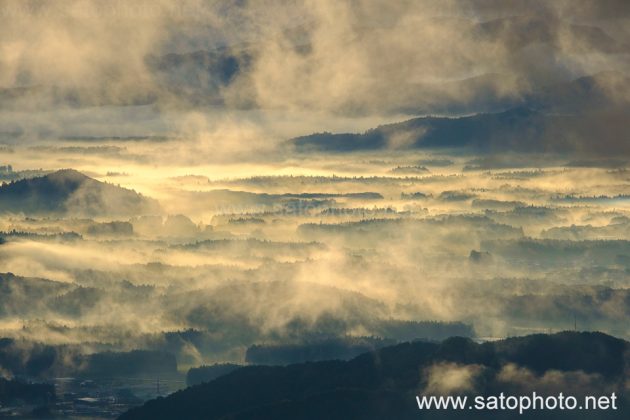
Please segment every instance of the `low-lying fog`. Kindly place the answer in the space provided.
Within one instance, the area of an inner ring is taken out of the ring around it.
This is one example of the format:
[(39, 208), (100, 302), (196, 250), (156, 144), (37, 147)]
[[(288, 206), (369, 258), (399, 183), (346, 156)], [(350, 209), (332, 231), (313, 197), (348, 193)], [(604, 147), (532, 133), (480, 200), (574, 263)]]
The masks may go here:
[[(29, 204), (18, 211), (5, 201), (0, 222), (0, 336), (55, 345), (72, 345), (86, 353), (104, 350), (157, 349), (173, 351), (182, 367), (225, 361), (244, 362), (246, 349), (254, 344), (295, 343), (333, 337), (358, 337), (403, 340), (471, 334), (481, 339), (572, 329), (596, 329), (629, 339), (630, 221), (629, 172), (607, 162), (581, 162), (538, 156), (501, 155), (491, 158), (441, 151), (393, 151), (373, 153), (333, 154), (276, 152), (274, 159), (265, 159), (263, 152), (246, 160), (213, 159), (212, 142), (194, 141), (208, 159), (194, 153), (180, 154), (176, 141), (115, 140), (76, 140), (50, 145), (12, 145), (0, 150), (3, 182), (46, 176), (47, 184), (28, 184)], [(59, 208), (46, 208), (60, 190), (49, 186), (79, 182)], [(73, 171), (54, 171), (70, 167), (104, 184), (94, 182)], [(47, 193), (44, 201), (34, 197)]]

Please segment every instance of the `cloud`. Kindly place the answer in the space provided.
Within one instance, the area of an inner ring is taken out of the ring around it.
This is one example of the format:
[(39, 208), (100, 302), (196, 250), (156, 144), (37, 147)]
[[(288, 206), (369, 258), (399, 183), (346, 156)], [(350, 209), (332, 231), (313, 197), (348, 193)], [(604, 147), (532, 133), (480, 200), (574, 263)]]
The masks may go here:
[(599, 395), (614, 391), (616, 385), (614, 382), (608, 382), (600, 374), (590, 374), (580, 371), (572, 371), (566, 372), (555, 370), (550, 370), (541, 375), (537, 375), (526, 368), (520, 367), (514, 364), (507, 364), (501, 368), (496, 378), (499, 383), (512, 386), (521, 391), (534, 390), (539, 393), (550, 395), (562, 392), (566, 395), (592, 395), (595, 389)]
[[(184, 54), (227, 46), (226, 54), (247, 54), (251, 63), (240, 62), (242, 69), (219, 92), (228, 108), (254, 105), (263, 109), (310, 110), (352, 114), (390, 114), (402, 110), (421, 112), (444, 112), (490, 101), (510, 101), (547, 84), (603, 70), (628, 70), (628, 50), (615, 28), (630, 14), (621, 2), (615, 6), (593, 2), (535, 2), (534, 8), (525, 10), (520, 4), (473, 1), (416, 2), (356, 1), (231, 2), (171, 1), (99, 2), (90, 0), (36, 1), (6, 1), (0, 10), (2, 25), (0, 87), (45, 86), (71, 90), (63, 92), (47, 91), (50, 96), (67, 95), (84, 104), (177, 103), (177, 86), (163, 86), (147, 63), (147, 57), (171, 53)], [(195, 67), (194, 62), (187, 76), (203, 85), (220, 77), (218, 68)], [(605, 32), (609, 26), (614, 37)]]
[(467, 365), (461, 365), (454, 363), (438, 363), (426, 368), (427, 384), (423, 392), (428, 395), (447, 395), (460, 393), (473, 392), (475, 389), (475, 381), (479, 375), (483, 372), (484, 366), (471, 364)]

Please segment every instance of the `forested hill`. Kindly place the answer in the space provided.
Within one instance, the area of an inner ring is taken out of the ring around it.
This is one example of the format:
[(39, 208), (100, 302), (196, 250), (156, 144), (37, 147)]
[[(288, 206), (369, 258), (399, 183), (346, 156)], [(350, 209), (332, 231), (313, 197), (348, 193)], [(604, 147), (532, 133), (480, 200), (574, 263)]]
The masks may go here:
[(72, 169), (64, 169), (43, 176), (15, 181), (0, 186), (0, 212), (31, 214), (43, 214), (48, 213), (81, 216), (153, 214), (160, 212), (160, 206), (156, 201), (129, 189), (98, 181)]
[[(461, 412), (447, 411), (441, 413), (418, 412), (415, 397), (418, 393), (446, 393), (477, 395), (497, 395), (501, 392), (516, 394), (533, 391), (550, 393), (563, 392), (576, 395), (592, 393), (595, 384), (620, 393), (624, 392), (624, 374), (630, 366), (629, 353), (630, 343), (601, 333), (564, 332), (551, 335), (540, 334), (480, 344), (465, 338), (450, 338), (441, 343), (419, 342), (406, 343), (363, 354), (348, 362), (336, 361), (297, 364), (284, 367), (254, 366), (241, 368), (214, 380), (147, 403), (123, 415), (120, 419), (168, 419), (172, 418), (205, 419), (229, 418), (234, 419), (316, 419), (320, 418), (339, 419), (427, 418), (428, 414), (440, 414), (439, 418), (461, 418)], [(613, 418), (625, 418), (622, 411), (603, 413)], [(491, 418), (512, 418), (510, 411)], [(489, 412), (478, 412), (478, 418), (488, 418)], [(622, 406), (627, 401), (622, 394), (619, 401)], [(563, 413), (553, 412), (554, 418), (576, 418), (555, 416)]]

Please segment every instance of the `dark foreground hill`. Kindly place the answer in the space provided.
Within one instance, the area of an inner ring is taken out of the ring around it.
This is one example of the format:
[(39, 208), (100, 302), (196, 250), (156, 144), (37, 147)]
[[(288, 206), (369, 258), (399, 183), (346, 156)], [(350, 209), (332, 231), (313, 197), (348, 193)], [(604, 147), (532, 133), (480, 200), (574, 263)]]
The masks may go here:
[[(48, 384), (28, 383), (16, 380), (10, 380), (0, 377), (0, 405), (9, 405), (14, 404), (17, 402), (25, 402), (29, 404), (44, 404), (55, 399), (55, 389), (53, 385)], [(0, 417), (4, 417), (1, 413)]]
[(72, 169), (65, 169), (40, 177), (20, 180), (6, 184), (0, 186), (0, 212), (5, 212), (31, 214), (45, 214), (90, 216), (109, 215), (134, 215), (160, 212), (159, 206), (157, 202), (134, 191), (110, 184), (98, 181)]
[[(149, 402), (124, 414), (121, 419), (325, 419), (513, 418), (628, 418), (627, 396), (623, 395), (629, 360), (630, 343), (601, 333), (564, 332), (552, 335), (536, 335), (480, 344), (466, 338), (451, 338), (439, 343), (420, 342), (406, 343), (363, 354), (350, 361), (330, 361), (290, 365), (285, 367), (253, 366), (241, 368), (214, 380)], [(531, 395), (532, 390), (544, 395), (594, 395), (598, 396), (617, 392), (619, 410), (582, 411), (533, 411), (521, 416), (513, 411), (419, 411), (415, 395), (463, 394), (468, 395)]]
[(0, 366), (3, 376), (44, 380), (62, 376), (70, 376), (89, 379), (153, 377), (179, 377), (176, 358), (173, 354), (164, 351), (142, 350), (134, 350), (126, 352), (118, 352), (104, 351), (86, 354), (81, 347), (70, 345), (53, 345), (18, 339), (0, 337)]

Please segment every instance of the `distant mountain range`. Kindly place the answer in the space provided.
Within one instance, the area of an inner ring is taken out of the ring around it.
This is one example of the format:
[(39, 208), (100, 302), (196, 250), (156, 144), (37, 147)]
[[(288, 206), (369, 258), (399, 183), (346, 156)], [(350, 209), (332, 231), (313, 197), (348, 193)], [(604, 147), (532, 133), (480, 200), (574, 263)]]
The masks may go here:
[(595, 154), (611, 154), (626, 153), (630, 151), (630, 143), (625, 128), (629, 109), (624, 107), (619, 107), (589, 114), (569, 114), (549, 113), (526, 107), (518, 107), (498, 113), (485, 113), (461, 117), (423, 117), (411, 119), (403, 122), (379, 126), (363, 133), (338, 133), (323, 132), (295, 138), (289, 141), (288, 145), (302, 152), (316, 151), (345, 152), (364, 150), (433, 148), (468, 148), (478, 151), (570, 152), (589, 152)]
[(32, 214), (47, 214), (85, 216), (110, 216), (151, 214), (160, 212), (160, 207), (157, 201), (129, 189), (98, 181), (72, 169), (63, 169), (44, 176), (20, 180), (0, 185), (0, 212)]
[[(460, 410), (418, 411), (415, 395), (441, 395), (448, 393), (471, 395), (531, 395), (532, 391), (547, 395), (567, 394), (580, 395), (596, 392), (616, 392), (619, 399), (617, 406), (623, 407), (627, 402), (624, 389), (624, 374), (630, 366), (630, 343), (601, 333), (564, 332), (552, 335), (541, 334), (478, 344), (469, 339), (454, 337), (440, 343), (416, 342), (387, 347), (361, 355), (349, 361), (330, 361), (295, 364), (284, 367), (272, 366), (251, 366), (237, 369), (212, 381), (149, 402), (124, 414), (120, 419), (167, 419), (176, 418), (199, 419), (346, 419), (351, 418), (372, 419), (463, 418)], [(538, 411), (525, 414), (522, 418), (576, 418), (575, 412), (546, 411), (542, 414)], [(466, 411), (466, 418), (513, 418), (514, 412)], [(617, 419), (627, 418), (625, 410), (609, 411), (604, 418)], [(599, 412), (591, 412), (592, 418), (601, 418)]]

